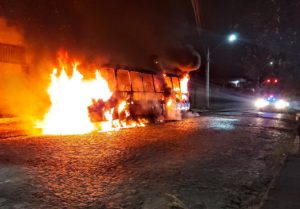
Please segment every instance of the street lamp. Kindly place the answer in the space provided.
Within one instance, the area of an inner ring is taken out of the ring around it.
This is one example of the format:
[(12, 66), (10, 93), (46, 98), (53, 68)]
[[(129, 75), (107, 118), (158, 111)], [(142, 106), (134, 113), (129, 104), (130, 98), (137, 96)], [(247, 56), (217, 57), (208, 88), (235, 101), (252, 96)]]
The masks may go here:
[(237, 33), (233, 33), (229, 35), (228, 35), (227, 39), (229, 43), (235, 43), (233, 42), (237, 41), (238, 37), (238, 34)]
[[(207, 54), (207, 62), (206, 79), (206, 103), (207, 109), (210, 108), (210, 50), (208, 47)], [(227, 36), (227, 42), (229, 42), (231, 44), (235, 43), (238, 39), (239, 37), (238, 33), (232, 33)], [(216, 47), (217, 48), (220, 44)]]

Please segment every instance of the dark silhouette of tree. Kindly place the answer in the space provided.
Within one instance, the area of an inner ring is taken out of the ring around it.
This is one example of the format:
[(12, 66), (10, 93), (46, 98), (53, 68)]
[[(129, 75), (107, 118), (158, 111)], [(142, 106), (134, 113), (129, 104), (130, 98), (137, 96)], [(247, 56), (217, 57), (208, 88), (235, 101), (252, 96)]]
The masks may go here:
[(281, 84), (288, 89), (296, 89), (300, 87), (300, 42), (299, 38), (300, 28), (300, 20), (299, 16), (300, 2), (296, 0), (268, 0), (266, 1), (259, 1), (261, 2), (249, 17), (246, 22), (248, 23), (252, 32), (249, 34), (249, 38), (245, 40), (245, 54), (242, 56), (241, 63), (246, 75), (250, 78), (254, 80), (259, 84), (266, 76), (277, 76), (281, 79)]

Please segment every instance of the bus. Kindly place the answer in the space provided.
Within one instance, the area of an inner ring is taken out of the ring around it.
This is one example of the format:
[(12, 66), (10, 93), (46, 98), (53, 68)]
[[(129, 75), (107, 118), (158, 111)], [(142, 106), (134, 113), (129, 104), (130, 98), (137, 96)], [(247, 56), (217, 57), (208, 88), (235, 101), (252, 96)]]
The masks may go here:
[(124, 67), (114, 68), (107, 67), (100, 70), (100, 74), (108, 83), (110, 90), (114, 92), (109, 102), (96, 101), (89, 109), (90, 114), (93, 121), (101, 121), (103, 118), (103, 110), (99, 115), (99, 109), (103, 109), (108, 105), (108, 109), (114, 106), (122, 100), (127, 102), (129, 105), (130, 116), (134, 119), (141, 118), (146, 118), (151, 121), (154, 122), (158, 120), (165, 120), (169, 118), (171, 114), (170, 111), (176, 111), (177, 115), (184, 111), (188, 111), (190, 107), (188, 91), (186, 86), (188, 81), (186, 75), (177, 73), (160, 73), (145, 69), (141, 69)]

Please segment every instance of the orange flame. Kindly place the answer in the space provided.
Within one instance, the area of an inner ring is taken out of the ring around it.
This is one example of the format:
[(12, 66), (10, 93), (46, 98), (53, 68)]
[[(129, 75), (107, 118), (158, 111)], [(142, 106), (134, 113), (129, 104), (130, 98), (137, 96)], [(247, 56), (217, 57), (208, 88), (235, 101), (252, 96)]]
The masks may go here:
[[(78, 62), (73, 63), (72, 76), (68, 76), (62, 60), (60, 59), (60, 64), (63, 65), (60, 70), (54, 69), (51, 75), (51, 82), (47, 91), (51, 102), (51, 106), (45, 115), (43, 121), (39, 121), (36, 126), (42, 129), (42, 134), (84, 134), (96, 131), (114, 131), (122, 128), (141, 127), (145, 126), (146, 120), (142, 120), (132, 121), (130, 118), (129, 106), (125, 100), (120, 101), (116, 106), (104, 106), (98, 109), (102, 116), (101, 122), (92, 122), (90, 116), (89, 107), (98, 101), (102, 102), (106, 104), (112, 97), (113, 93), (110, 89), (106, 80), (100, 75), (99, 71), (96, 71), (95, 78), (89, 80), (85, 80), (82, 74), (77, 70)], [(116, 120), (116, 114), (118, 117)]]
[(171, 98), (169, 98), (167, 102), (167, 107), (171, 107), (173, 102)]
[(190, 78), (188, 74), (186, 74), (181, 80), (180, 78), (181, 93), (183, 94), (187, 94), (188, 92), (188, 83)]
[(95, 126), (90, 120), (87, 107), (91, 104), (93, 99), (101, 99), (106, 102), (111, 97), (112, 93), (109, 88), (107, 83), (101, 76), (97, 70), (96, 75), (96, 79), (84, 82), (82, 74), (77, 70), (77, 62), (73, 66), (73, 75), (69, 78), (64, 68), (62, 68), (59, 77), (58, 74), (58, 70), (54, 68), (51, 78), (51, 83), (48, 89), (48, 92), (52, 105), (42, 121), (38, 126), (42, 128), (43, 134), (81, 134), (88, 133), (94, 130)]

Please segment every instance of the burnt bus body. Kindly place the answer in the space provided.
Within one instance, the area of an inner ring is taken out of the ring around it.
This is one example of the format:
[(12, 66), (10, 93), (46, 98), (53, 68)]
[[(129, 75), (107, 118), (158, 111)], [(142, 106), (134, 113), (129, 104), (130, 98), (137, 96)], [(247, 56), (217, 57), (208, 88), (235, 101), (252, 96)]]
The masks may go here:
[[(173, 92), (181, 95), (180, 90), (180, 74), (164, 74), (145, 69), (128, 68), (122, 67), (124, 68), (102, 68), (100, 71), (101, 76), (106, 80), (111, 91), (113, 91), (113, 95), (108, 102), (96, 101), (89, 108), (90, 115), (93, 121), (100, 121), (104, 119), (103, 112), (98, 110), (103, 109), (110, 109), (120, 103), (120, 101), (126, 101), (129, 106), (130, 116), (134, 121), (138, 118), (144, 118), (154, 122), (163, 118), (166, 113), (166, 100)], [(188, 96), (186, 92), (184, 101), (180, 99), (176, 99), (176, 106), (182, 110), (188, 110), (189, 108)], [(127, 116), (118, 115), (117, 111), (114, 112), (115, 118), (121, 119)]]

